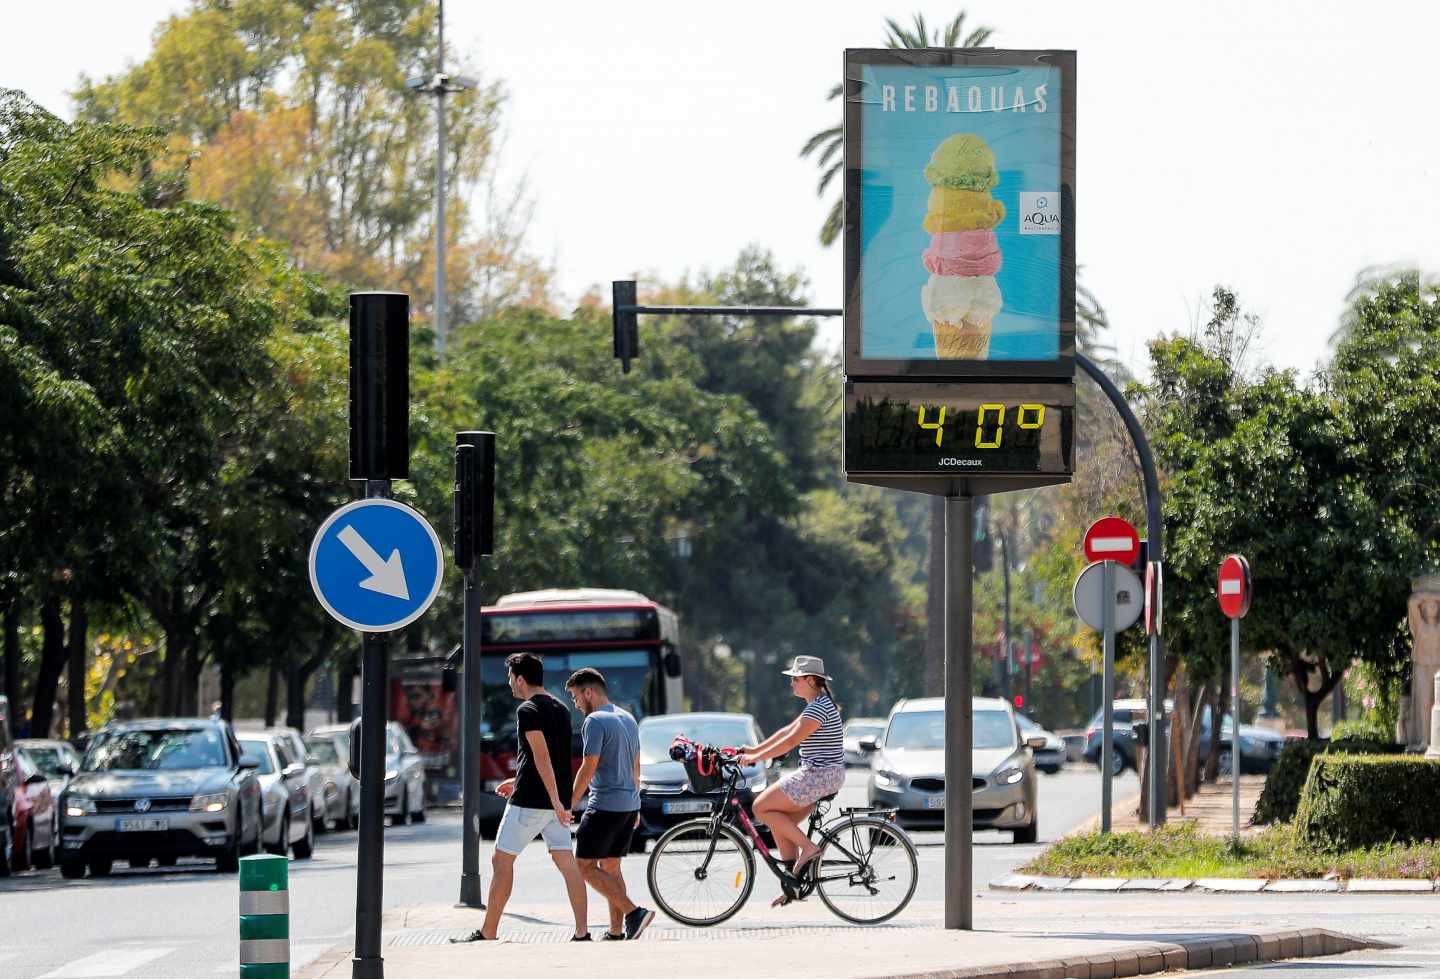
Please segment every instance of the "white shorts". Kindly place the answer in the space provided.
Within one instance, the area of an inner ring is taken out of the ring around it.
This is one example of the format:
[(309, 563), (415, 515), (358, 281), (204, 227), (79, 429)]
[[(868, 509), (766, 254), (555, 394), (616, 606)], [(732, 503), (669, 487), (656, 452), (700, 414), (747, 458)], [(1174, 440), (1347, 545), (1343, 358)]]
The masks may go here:
[(537, 836), (542, 836), (548, 849), (552, 851), (570, 851), (572, 841), (569, 829), (561, 824), (552, 809), (539, 809), (520, 807), (507, 803), (496, 835), (495, 849), (516, 856)]

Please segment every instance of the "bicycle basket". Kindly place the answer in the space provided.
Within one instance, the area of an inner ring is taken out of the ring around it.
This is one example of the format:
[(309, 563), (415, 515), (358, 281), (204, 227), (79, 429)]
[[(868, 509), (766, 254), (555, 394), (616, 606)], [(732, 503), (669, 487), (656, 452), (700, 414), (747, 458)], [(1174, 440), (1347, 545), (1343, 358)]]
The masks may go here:
[(682, 736), (676, 739), (671, 748), (671, 757), (682, 762), (690, 788), (696, 793), (705, 794), (720, 791), (728, 784), (720, 763), (721, 753), (718, 749), (692, 742)]

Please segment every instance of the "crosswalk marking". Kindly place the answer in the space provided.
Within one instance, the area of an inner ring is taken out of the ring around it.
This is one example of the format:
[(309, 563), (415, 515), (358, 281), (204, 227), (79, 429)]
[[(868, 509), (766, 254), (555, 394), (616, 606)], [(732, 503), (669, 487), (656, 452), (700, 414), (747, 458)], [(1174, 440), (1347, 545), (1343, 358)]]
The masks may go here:
[(122, 976), (176, 950), (172, 947), (133, 947), (112, 949), (76, 960), (42, 976), (38, 979), (102, 979)]

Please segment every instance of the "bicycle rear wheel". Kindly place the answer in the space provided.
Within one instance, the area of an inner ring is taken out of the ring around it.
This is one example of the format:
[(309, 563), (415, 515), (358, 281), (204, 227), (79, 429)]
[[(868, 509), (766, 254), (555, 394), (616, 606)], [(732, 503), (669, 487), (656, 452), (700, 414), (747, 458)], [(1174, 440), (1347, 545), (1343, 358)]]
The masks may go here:
[(691, 926), (712, 926), (732, 917), (744, 904), (754, 886), (754, 860), (746, 841), (730, 826), (720, 824), (712, 842), (712, 825), (710, 819), (696, 819), (677, 824), (658, 839), (648, 862), (647, 881), (650, 892), (660, 910), (673, 920)]
[(918, 860), (913, 844), (905, 833), (889, 820), (872, 816), (851, 816), (826, 828), (833, 838), (825, 841), (820, 855), (813, 863), (815, 888), (824, 904), (839, 917), (855, 924), (876, 924), (889, 920), (905, 908), (913, 897), (918, 881)]

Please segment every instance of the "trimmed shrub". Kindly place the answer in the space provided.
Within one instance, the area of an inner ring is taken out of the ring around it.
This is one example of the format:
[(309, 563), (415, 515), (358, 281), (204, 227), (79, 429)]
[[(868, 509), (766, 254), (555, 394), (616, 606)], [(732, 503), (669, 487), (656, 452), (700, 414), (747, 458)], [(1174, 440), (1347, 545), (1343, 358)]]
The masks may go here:
[(1365, 720), (1350, 721), (1346, 720), (1335, 724), (1331, 731), (1329, 739), (1331, 744), (1358, 741), (1384, 745), (1390, 743), (1394, 732), (1388, 732), (1376, 722)]
[(1332, 851), (1390, 844), (1440, 839), (1440, 809), (1432, 801), (1440, 797), (1440, 761), (1414, 756), (1353, 755), (1330, 753), (1314, 757), (1302, 795), (1296, 822), (1297, 838), (1319, 849)]
[(1325, 741), (1293, 740), (1286, 743), (1271, 770), (1259, 797), (1253, 819), (1256, 825), (1284, 822), (1294, 818), (1298, 809), (1302, 793), (1310, 772), (1312, 760), (1320, 754), (1361, 754), (1390, 755), (1403, 753), (1404, 746), (1384, 742), (1365, 740), (1353, 734), (1340, 740)]

